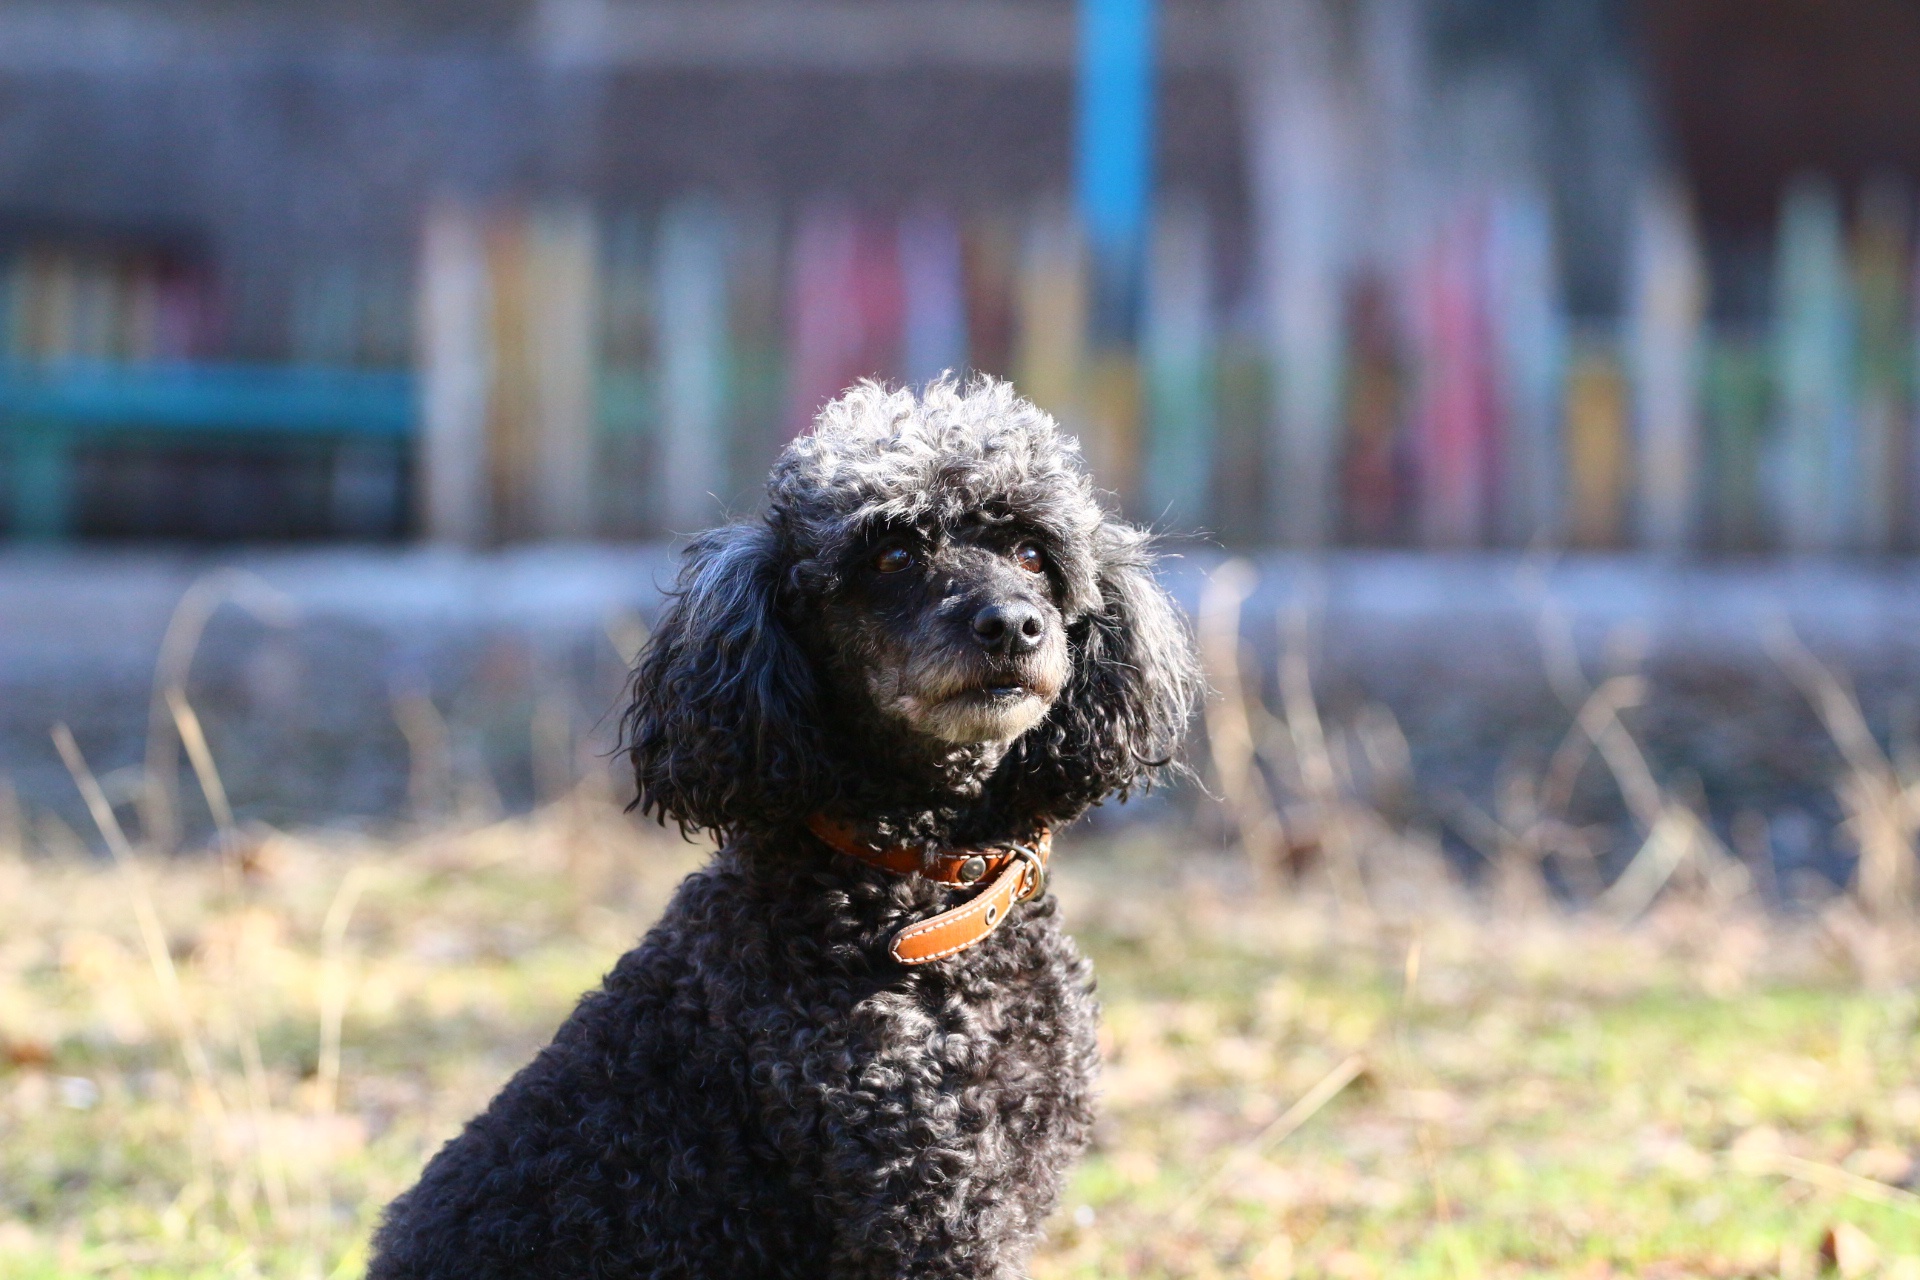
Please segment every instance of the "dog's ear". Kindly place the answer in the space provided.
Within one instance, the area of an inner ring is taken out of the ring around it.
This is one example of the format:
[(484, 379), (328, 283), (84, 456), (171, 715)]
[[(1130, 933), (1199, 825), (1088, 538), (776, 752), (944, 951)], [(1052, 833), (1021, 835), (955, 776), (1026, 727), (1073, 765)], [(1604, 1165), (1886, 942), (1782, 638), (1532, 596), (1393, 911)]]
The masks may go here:
[(1022, 782), (1031, 808), (1065, 820), (1116, 791), (1121, 795), (1171, 764), (1202, 685), (1192, 641), (1176, 605), (1153, 577), (1149, 534), (1117, 520), (1105, 520), (1094, 533), (1093, 548), (1099, 604), (1068, 627), (1075, 663), (1067, 686), (1046, 719), (1023, 739), (1018, 749), (1026, 756)]
[(779, 598), (784, 569), (777, 534), (765, 525), (733, 525), (706, 532), (690, 545), (665, 613), (635, 666), (622, 740), (634, 769), (638, 792), (635, 807), (689, 831), (703, 829), (725, 836), (803, 804), (822, 756), (815, 726), (815, 684), (810, 666), (782, 619)]

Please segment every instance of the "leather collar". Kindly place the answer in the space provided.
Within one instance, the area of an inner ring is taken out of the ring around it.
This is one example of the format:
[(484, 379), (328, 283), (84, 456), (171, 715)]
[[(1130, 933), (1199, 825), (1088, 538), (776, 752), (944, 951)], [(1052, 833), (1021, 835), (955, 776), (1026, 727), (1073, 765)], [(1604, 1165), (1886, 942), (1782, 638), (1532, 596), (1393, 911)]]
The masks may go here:
[(966, 950), (993, 932), (1006, 918), (1014, 904), (1035, 898), (1044, 890), (1052, 833), (1044, 828), (1030, 844), (975, 850), (931, 850), (911, 845), (876, 846), (860, 838), (852, 825), (817, 813), (808, 819), (808, 828), (827, 845), (843, 855), (901, 876), (917, 875), (944, 885), (964, 888), (985, 885), (978, 894), (959, 905), (899, 931), (890, 942), (890, 952), (902, 965), (920, 965)]

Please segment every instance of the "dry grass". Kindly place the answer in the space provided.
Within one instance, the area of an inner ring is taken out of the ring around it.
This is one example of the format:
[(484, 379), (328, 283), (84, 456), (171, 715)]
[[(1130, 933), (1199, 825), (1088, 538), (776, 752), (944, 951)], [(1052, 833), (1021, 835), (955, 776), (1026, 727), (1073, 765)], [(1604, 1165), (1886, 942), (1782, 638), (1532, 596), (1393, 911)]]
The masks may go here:
[[(1103, 1125), (1034, 1271), (1039, 1276), (1162, 1274), (1810, 1274), (1822, 1231), (1840, 1221), (1860, 1229), (1893, 1268), (1920, 1267), (1920, 1200), (1904, 1189), (1920, 1129), (1913, 994), (1869, 988), (1830, 922), (1786, 923), (1674, 893), (1634, 926), (1546, 909), (1487, 915), (1434, 865), (1404, 867), (1397, 907), (1345, 905), (1332, 890), (1254, 890), (1239, 860), (1180, 851), (1145, 830), (1115, 844), (1068, 847), (1057, 883), (1071, 924), (1101, 966), (1107, 1064)], [(68, 860), (0, 861), (0, 894), (12, 907), (0, 972), (0, 1207), (0, 1275), (356, 1274), (372, 1212), (517, 1067), (641, 929), (697, 855), (583, 794), (526, 819), (390, 842), (271, 837), (248, 848), (238, 886), (210, 859), (121, 870)], [(165, 964), (147, 953), (135, 895), (146, 893), (158, 918)], [(1914, 962), (1912, 937), (1888, 934), (1891, 968)]]
[(369, 1212), (411, 1178), (425, 1154), (539, 1046), (571, 1005), (652, 918), (697, 851), (635, 830), (615, 808), (584, 793), (528, 819), (386, 841), (268, 834), (237, 851), (237, 873), (215, 858), (131, 862), (114, 870), (75, 860), (0, 857), (0, 897), (10, 904), (0, 970), (0, 1275), (352, 1273)]
[[(1142, 832), (1114, 845), (1069, 847), (1058, 885), (1070, 921), (1101, 967), (1107, 1065), (1100, 1135), (1034, 1268), (1037, 1276), (1173, 1275), (1812, 1274), (1823, 1230), (1845, 1222), (1872, 1241), (1887, 1274), (1920, 1274), (1920, 1200), (1904, 1189), (1920, 1133), (1915, 997), (1868, 988), (1828, 923), (1783, 923), (1673, 893), (1634, 926), (1545, 908), (1490, 916), (1431, 867), (1408, 866), (1397, 906), (1353, 906), (1329, 890), (1257, 891), (1241, 863)], [(142, 892), (119, 870), (67, 860), (0, 860), (0, 893), (11, 906), (0, 974), (0, 1275), (356, 1275), (372, 1214), (541, 1041), (657, 909), (698, 851), (630, 826), (612, 807), (584, 795), (523, 820), (390, 842), (272, 836), (249, 849), (238, 885), (212, 859), (138, 865)], [(173, 980), (146, 950), (134, 893), (152, 901)], [(1886, 941), (1906, 966), (1912, 943)]]
[[(1200, 628), (1221, 697), (1208, 710), (1210, 836), (1150, 829), (1064, 848), (1055, 882), (1071, 926), (1100, 967), (1106, 1099), (1097, 1138), (1034, 1265), (1035, 1276), (1814, 1276), (1822, 1267), (1920, 1280), (1920, 1055), (1913, 851), (1920, 799), (1913, 763), (1879, 751), (1841, 682), (1783, 636), (1779, 648), (1851, 762), (1836, 784), (1864, 859), (1860, 883), (1819, 912), (1784, 921), (1759, 907), (1742, 864), (1648, 764), (1620, 718), (1644, 689), (1630, 674), (1592, 685), (1563, 663), (1569, 734), (1540, 778), (1509, 777), (1490, 813), (1459, 801), (1452, 818), (1495, 869), (1485, 888), (1468, 893), (1440, 858), (1433, 835), (1390, 820), (1413, 780), (1392, 718), (1371, 710), (1349, 724), (1323, 723), (1297, 641), (1269, 682), (1244, 667), (1238, 609), (1252, 583), (1229, 567), (1206, 600)], [(396, 707), (414, 745), (418, 828), (381, 837), (237, 830), (201, 729), (178, 679), (162, 671), (152, 722), (172, 774), (101, 789), (69, 739), (61, 743), (114, 860), (92, 860), (55, 823), (30, 823), (0, 794), (0, 1276), (357, 1276), (373, 1215), (550, 1032), (656, 913), (701, 851), (626, 819), (604, 774), (581, 767), (538, 813), (502, 822), (463, 818), (439, 714), (419, 696)], [(1604, 768), (1618, 785), (1640, 840), (1625, 875), (1601, 885), (1594, 836), (1565, 819), (1573, 777)], [(181, 756), (217, 822), (211, 857), (168, 858), (127, 841), (118, 813), (140, 806), (162, 846), (176, 840)], [(1571, 910), (1544, 891), (1548, 867), (1592, 899)]]
[[(1092, 1213), (1067, 1214), (1038, 1275), (1811, 1275), (1822, 1233), (1837, 1221), (1859, 1227), (1890, 1261), (1920, 1251), (1920, 1199), (1904, 1189), (1920, 1139), (1920, 1080), (1912, 993), (1866, 990), (1850, 952), (1820, 920), (1791, 924), (1673, 893), (1635, 924), (1544, 908), (1490, 912), (1435, 880), (1396, 909), (1353, 911), (1329, 891), (1263, 899), (1222, 868), (1167, 866), (1163, 851), (1141, 848), (1147, 867), (1127, 876), (1106, 860), (1066, 882), (1070, 916), (1099, 961), (1107, 1005), (1107, 1099), (1101, 1144), (1074, 1187)], [(1353, 1056), (1365, 1063), (1355, 1081), (1297, 1128), (1273, 1121)], [(1196, 1210), (1196, 1188), (1217, 1188)]]

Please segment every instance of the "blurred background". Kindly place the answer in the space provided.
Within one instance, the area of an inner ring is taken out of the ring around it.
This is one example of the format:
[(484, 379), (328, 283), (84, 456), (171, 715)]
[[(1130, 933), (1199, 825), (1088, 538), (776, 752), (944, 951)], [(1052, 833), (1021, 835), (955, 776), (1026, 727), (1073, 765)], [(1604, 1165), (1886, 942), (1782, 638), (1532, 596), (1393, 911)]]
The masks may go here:
[[(1507, 764), (1551, 751), (1577, 680), (1542, 655), (1654, 676), (1652, 749), (1692, 778), (1721, 829), (1749, 810), (1790, 862), (1844, 879), (1826, 739), (1764, 640), (1784, 624), (1855, 671), (1883, 740), (1920, 721), (1904, 690), (1917, 658), (1920, 451), (1912, 178), (1920, 172), (1920, 17), (1900, 3), (1565, 0), (724, 0), (490, 0), (331, 5), (155, 1), (0, 5), (0, 765), (30, 800), (79, 816), (45, 727), (63, 718), (122, 765), (153, 763), (147, 688), (175, 602), (210, 567), (247, 565), (261, 599), (213, 618), (196, 676), (242, 812), (279, 821), (389, 816), (405, 808), (402, 694), (456, 705), (478, 785), (521, 807), (537, 792), (526, 720), (543, 700), (603, 746), (624, 654), (607, 636), (643, 637), (677, 537), (753, 507), (771, 456), (833, 392), (862, 375), (918, 383), (951, 368), (1007, 375), (1075, 433), (1116, 504), (1185, 549), (1169, 576), (1190, 607), (1225, 552), (1256, 558), (1243, 637), (1269, 667), (1282, 616), (1307, 615), (1316, 674), (1343, 715), (1377, 704), (1397, 717), (1420, 771), (1485, 801)], [(1592, 817), (1625, 820), (1616, 797), (1598, 796)]]
[[(636, 936), (703, 850), (632, 821), (613, 743), (621, 691), (688, 533), (755, 510), (769, 461), (848, 382), (979, 370), (1010, 378), (1076, 435), (1114, 506), (1165, 535), (1164, 580), (1191, 613), (1214, 695), (1196, 718), (1189, 779), (1095, 814), (1063, 846), (1057, 892), (1102, 975), (1108, 1115), (1035, 1275), (1920, 1275), (1920, 1004), (1920, 6), (1881, 0), (0, 0), (0, 902), (0, 1276), (356, 1275), (373, 1216)], [(1324, 1105), (1342, 1122), (1267, 1158)]]
[(818, 3), (452, 0), (360, 5), (170, 1), (0, 6), (0, 343), (5, 353), (6, 528), (14, 539), (428, 540), (475, 544), (683, 533), (750, 502), (773, 452), (829, 394), (859, 375), (919, 382), (951, 367), (1008, 375), (1080, 433), (1102, 480), (1137, 517), (1238, 545), (1636, 548), (1662, 552), (1910, 550), (1920, 536), (1911, 407), (1912, 177), (1920, 161), (1919, 18), (1894, 2), (1630, 5), (1622, 0), (1087, 0)]

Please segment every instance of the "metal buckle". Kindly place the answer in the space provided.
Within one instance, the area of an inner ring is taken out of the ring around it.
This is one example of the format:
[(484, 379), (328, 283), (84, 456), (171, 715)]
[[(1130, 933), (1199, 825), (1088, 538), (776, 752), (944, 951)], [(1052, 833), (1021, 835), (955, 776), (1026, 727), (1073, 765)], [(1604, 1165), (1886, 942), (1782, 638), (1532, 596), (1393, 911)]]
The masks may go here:
[(1022, 887), (1017, 891), (1013, 900), (1017, 903), (1024, 903), (1032, 900), (1044, 893), (1047, 877), (1045, 865), (1035, 850), (1029, 846), (1015, 845), (1009, 849), (1010, 854), (1026, 863), (1027, 873), (1022, 882)]

